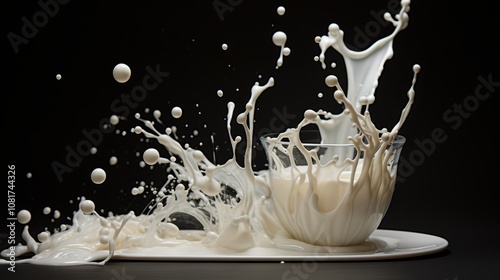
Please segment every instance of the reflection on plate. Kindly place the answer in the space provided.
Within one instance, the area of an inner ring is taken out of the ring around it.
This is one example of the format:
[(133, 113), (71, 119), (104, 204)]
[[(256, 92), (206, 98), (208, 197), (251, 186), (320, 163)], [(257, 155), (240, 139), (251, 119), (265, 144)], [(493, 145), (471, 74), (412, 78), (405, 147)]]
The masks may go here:
[(374, 232), (367, 241), (375, 244), (376, 250), (368, 252), (344, 253), (325, 253), (318, 250), (312, 251), (288, 250), (272, 248), (257, 247), (243, 251), (235, 251), (229, 249), (187, 245), (185, 246), (146, 248), (129, 249), (116, 251), (112, 259), (119, 260), (128, 260), (187, 261), (307, 261), (345, 261), (368, 260), (378, 260), (404, 258), (433, 254), (444, 250), (448, 245), (448, 241), (440, 237), (427, 234), (403, 231), (391, 230), (383, 230), (379, 229)]

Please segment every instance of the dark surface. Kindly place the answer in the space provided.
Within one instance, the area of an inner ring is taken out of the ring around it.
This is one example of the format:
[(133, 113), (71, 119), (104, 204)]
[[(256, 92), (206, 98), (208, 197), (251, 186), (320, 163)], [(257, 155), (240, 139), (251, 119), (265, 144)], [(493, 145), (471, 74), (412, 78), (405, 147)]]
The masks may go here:
[[(127, 114), (129, 120), (120, 122), (119, 129), (127, 130), (138, 124), (132, 115), (147, 108), (163, 110), (164, 121), (177, 126), (187, 136), (194, 129), (200, 130), (200, 138), (190, 142), (194, 147), (198, 142), (210, 143), (209, 135), (214, 132), (217, 146), (227, 147), (225, 127), (226, 103), (231, 100), (237, 104), (236, 112), (240, 112), (258, 75), (262, 75), (261, 84), (273, 75), (277, 82), (258, 102), (256, 132), (268, 131), (274, 110), (291, 113), (288, 126), (296, 125), (304, 109), (332, 107), (324, 81), (326, 74), (337, 74), (342, 65), (325, 73), (311, 58), (320, 52), (313, 40), (316, 35), (324, 35), (331, 21), (339, 24), (351, 46), (364, 48), (354, 35), (370, 24), (375, 24), (374, 14), (386, 9), (388, 1), (317, 1), (302, 6), (278, 1), (243, 1), (219, 18), (212, 2), (158, 1), (89, 3), (81, 1), (72, 1), (64, 5), (15, 52), (8, 38), (10, 32), (21, 34), (24, 16), (29, 19), (42, 8), (34, 1), (9, 1), (2, 19), (3, 106), (3, 130), (6, 136), (5, 152), (7, 164), (16, 164), (16, 210), (27, 209), (34, 214), (29, 226), (34, 235), (46, 227), (50, 230), (63, 224), (75, 209), (77, 197), (84, 196), (95, 201), (98, 209), (120, 213), (142, 210), (149, 199), (129, 195), (138, 180), (154, 181), (159, 185), (164, 179), (161, 170), (139, 170), (135, 152), (144, 150), (145, 145), (133, 135), (126, 137), (106, 133), (98, 146), (99, 154), (83, 157), (80, 165), (58, 180), (51, 166), (54, 162), (64, 163), (68, 148), (74, 148), (85, 139), (83, 132), (97, 128), (101, 120), (113, 114), (112, 103), (141, 83), (148, 67), (158, 66), (171, 74)], [(414, 1), (411, 6), (409, 27), (398, 35), (394, 43), (395, 57), (386, 63), (377, 92), (377, 102), (370, 110), (377, 125), (391, 127), (406, 102), (406, 94), (411, 82), (411, 66), (418, 62), (422, 67), (416, 87), (416, 101), (401, 133), (408, 139), (402, 156), (408, 164), (400, 167), (400, 176), (392, 203), (380, 228), (420, 232), (441, 236), (449, 241), (449, 248), (441, 253), (415, 258), (388, 261), (328, 262), (313, 263), (293, 262), (132, 262), (111, 261), (103, 267), (49, 267), (18, 264), (14, 274), (0, 266), (1, 279), (150, 279), (154, 278), (225, 279), (498, 279), (500, 272), (499, 190), (497, 176), (498, 142), (491, 133), (499, 127), (494, 116), (500, 85), (500, 74), (498, 70), (498, 24), (490, 1), (450, 3), (442, 1)], [(271, 35), (278, 30), (286, 31), (292, 54), (285, 58), (283, 69), (274, 69), (279, 50), (271, 43)], [(132, 78), (127, 84), (117, 84), (111, 77), (112, 68), (121, 61), (132, 67)], [(97, 166), (107, 166), (108, 180), (103, 184), (95, 187), (88, 175)], [(61, 211), (61, 218), (54, 221), (41, 213), (44, 206)], [(168, 118), (172, 106), (182, 106), (185, 115), (179, 120)], [(262, 151), (257, 150), (255, 164), (263, 169), (265, 158)], [(1, 227), (0, 247), (6, 247), (8, 231)], [(115, 154), (121, 163), (111, 168), (106, 161)], [(285, 16), (279, 17), (275, 11), (280, 4), (288, 8)], [(389, 27), (368, 38), (371, 42), (389, 32)], [(216, 154), (219, 160), (229, 157), (230, 153), (223, 148)], [(489, 80), (490, 87), (484, 87), (477, 93), (482, 80)], [(21, 225), (16, 227), (17, 242), (21, 242)], [(430, 143), (436, 130), (444, 135)], [(223, 99), (216, 96), (217, 89), (225, 90)], [(221, 50), (222, 42), (230, 45), (226, 53)], [(315, 98), (318, 92), (326, 93), (323, 99)], [(206, 153), (211, 154), (212, 145), (205, 145)], [(63, 74), (60, 82), (55, 79), (57, 73)], [(33, 178), (26, 179), (27, 172), (33, 173)], [(3, 209), (1, 220), (7, 221)]]

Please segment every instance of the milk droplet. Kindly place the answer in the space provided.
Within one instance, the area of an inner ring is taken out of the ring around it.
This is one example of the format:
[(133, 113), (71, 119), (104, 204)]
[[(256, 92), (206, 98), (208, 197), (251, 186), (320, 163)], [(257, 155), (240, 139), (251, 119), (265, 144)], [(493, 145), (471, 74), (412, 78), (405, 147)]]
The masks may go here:
[(37, 237), (40, 242), (44, 242), (48, 240), (50, 236), (48, 232), (42, 232), (38, 234)]
[(100, 236), (100, 240), (99, 238), (100, 243), (104, 245), (109, 243), (109, 241), (110, 241), (108, 236)]
[(321, 37), (320, 36), (316, 36), (314, 40), (316, 44), (317, 43), (320, 43), (321, 41)]
[(222, 43), (222, 48), (223, 50), (227, 50), (228, 49), (228, 45), (224, 43), (223, 45)]
[(22, 224), (27, 224), (31, 219), (31, 213), (27, 210), (22, 210), (18, 212), (17, 217), (18, 222)]
[(153, 112), (153, 116), (157, 119), (159, 119), (161, 116), (161, 111), (160, 110), (156, 110)]
[(359, 103), (364, 106), (368, 104), (368, 101), (366, 96), (361, 96), (359, 99)]
[(149, 148), (144, 152), (143, 157), (144, 160), (148, 165), (152, 165), (156, 164), (159, 158), (159, 152), (154, 148)]
[(59, 74), (57, 74), (56, 77), (57, 80), (61, 80), (62, 76)]
[(287, 47), (286, 46), (283, 50), (283, 55), (286, 56), (290, 55), (291, 51), (291, 49)]
[(90, 150), (91, 155), (92, 154), (96, 154), (97, 152), (97, 148), (96, 147), (92, 147)]
[(321, 93), (318, 93), (318, 97), (321, 98), (323, 97), (323, 93), (319, 92)]
[(284, 46), (286, 42), (287, 38), (287, 36), (284, 32), (280, 31), (277, 32), (276, 31), (272, 37), (272, 39), (273, 43), (277, 46)]
[(217, 93), (218, 96), (221, 97), (223, 96), (223, 91), (222, 90), (218, 90)]
[(59, 219), (61, 214), (60, 215), (60, 211), (56, 210), (55, 209), (53, 216), (55, 219)]
[(51, 208), (49, 207), (45, 207), (43, 210), (43, 214), (47, 215), (50, 214), (51, 210)]
[(119, 117), (115, 115), (112, 115), (109, 120), (112, 125), (117, 125), (119, 122)]
[(415, 73), (419, 73), (421, 69), (421, 66), (419, 64), (415, 64), (413, 67), (414, 74)]
[(95, 205), (93, 201), (91, 200), (85, 200), (80, 203), (80, 210), (85, 214), (91, 214), (95, 209)]
[(164, 228), (165, 232), (168, 236), (173, 237), (177, 236), (179, 232), (179, 229), (175, 224), (171, 223), (166, 223)]
[(314, 110), (309, 109), (305, 111), (304, 116), (306, 119), (311, 120), (312, 120), (319, 116), (318, 115)]
[(123, 63), (120, 63), (116, 65), (113, 70), (113, 76), (116, 81), (120, 83), (124, 83), (128, 81), (131, 75), (131, 70), (128, 65), (127, 65)]
[(273, 43), (277, 46), (281, 47), (279, 58), (278, 57), (276, 69), (278, 69), (283, 64), (284, 46), (286, 42), (287, 38), (287, 36), (284, 32), (280, 31), (278, 31), (273, 34), (272, 39)]
[(179, 107), (174, 107), (171, 112), (172, 116), (175, 118), (180, 118), (182, 115), (182, 109)]
[(337, 66), (335, 62), (332, 62), (331, 64), (331, 68), (336, 68), (336, 66)]
[(334, 87), (338, 84), (338, 80), (336, 76), (332, 75), (330, 75), (326, 77), (325, 82), (328, 87)]
[(30, 179), (32, 178), (32, 173), (30, 172), (29, 171), (26, 175), (27, 178)]
[(106, 177), (106, 172), (101, 168), (97, 168), (93, 170), (91, 174), (91, 180), (96, 184), (101, 184), (105, 181)]
[(368, 104), (373, 104), (375, 101), (375, 96), (371, 94), (372, 95), (367, 96), (367, 100)]
[(133, 194), (134, 196), (139, 194), (139, 189), (137, 187), (133, 187), (135, 188), (132, 188), (131, 192), (132, 196)]
[(111, 158), (110, 156), (109, 163), (111, 165), (116, 165), (118, 160), (117, 161), (117, 157), (116, 156), (112, 156)]
[(280, 5), (277, 9), (278, 16), (279, 15), (281, 16), (284, 15), (286, 10), (285, 7), (281, 6)]

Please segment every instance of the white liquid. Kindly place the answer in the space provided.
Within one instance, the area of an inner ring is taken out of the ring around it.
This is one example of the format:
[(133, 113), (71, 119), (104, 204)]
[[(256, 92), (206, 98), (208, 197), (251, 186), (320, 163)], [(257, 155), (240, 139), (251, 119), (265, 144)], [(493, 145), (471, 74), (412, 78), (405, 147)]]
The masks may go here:
[[(297, 250), (312, 252), (317, 248), (314, 244), (343, 245), (358, 245), (350, 247), (321, 247), (328, 252), (349, 252), (373, 250), (373, 246), (363, 243), (370, 232), (375, 229), (388, 206), (395, 180), (395, 173), (387, 169), (386, 146), (394, 140), (409, 111), (413, 98), (413, 85), (409, 93), (409, 101), (399, 121), (392, 130), (377, 130), (371, 121), (367, 106), (365, 112), (361, 114), (362, 105), (373, 104), (375, 88), (384, 63), (392, 54), (392, 41), (397, 33), (407, 26), (409, 1), (402, 1), (403, 7), (397, 20), (393, 19), (395, 31), (363, 52), (348, 50), (343, 41), (343, 32), (334, 24), (330, 25), (329, 34), (315, 39), (322, 51), (317, 60), (325, 67), (325, 50), (332, 46), (344, 57), (348, 74), (349, 90), (346, 97), (335, 77), (329, 76), (325, 81), (328, 86), (336, 88), (335, 99), (344, 104), (349, 114), (334, 115), (323, 111), (306, 110), (304, 119), (297, 128), (288, 130), (273, 141), (287, 137), (300, 151), (303, 147), (298, 136), (301, 128), (309, 124), (316, 124), (320, 129), (324, 143), (352, 143), (366, 155), (363, 161), (353, 161), (356, 170), (353, 181), (346, 168), (349, 162), (340, 166), (331, 161), (317, 166), (301, 167), (287, 179), (270, 176), (265, 172), (256, 175), (252, 168), (252, 160), (255, 110), (258, 97), (276, 82), (271, 77), (265, 85), (255, 83), (244, 111), (233, 119), (235, 104), (229, 101), (226, 126), (234, 157), (221, 165), (214, 164), (200, 151), (181, 145), (177, 140), (175, 127), (165, 129), (165, 133), (158, 131), (152, 121), (142, 120), (137, 112), (136, 117), (147, 129), (137, 126), (133, 131), (162, 144), (168, 151), (165, 158), (155, 148), (144, 151), (142, 165), (168, 164), (172, 172), (162, 188), (156, 189), (156, 199), (151, 205), (150, 211), (136, 215), (132, 213), (102, 217), (97, 213), (93, 202), (82, 198), (71, 224), (65, 230), (51, 235), (45, 232), (38, 234), (39, 243), (31, 237), (28, 226), (24, 227), (23, 238), (27, 244), (16, 246), (16, 256), (29, 252), (36, 253), (32, 258), (20, 262), (53, 265), (104, 264), (116, 253), (128, 253), (160, 254), (165, 250), (180, 250), (192, 247), (201, 248), (216, 254), (221, 247), (236, 252), (265, 247), (270, 253), (274, 250)], [(196, 218), (205, 230), (196, 232), (179, 230), (170, 220), (173, 213), (184, 213)], [(236, 162), (236, 148), (244, 138), (239, 135), (233, 136), (231, 127), (234, 120), (244, 128), (244, 136), (247, 141), (242, 167)], [(276, 32), (272, 39), (281, 49), (276, 68), (283, 66), (283, 57), (291, 52), (285, 47), (286, 33)], [(130, 68), (118, 64), (112, 74), (118, 82), (126, 82), (130, 76)], [(97, 167), (91, 174), (92, 181), (98, 185), (106, 179), (105, 171)], [(177, 107), (172, 110), (172, 117), (179, 118), (183, 111)], [(27, 212), (21, 212), (20, 221), (29, 222)], [(296, 227), (296, 221), (310, 222), (310, 226)], [(131, 191), (137, 194), (144, 191), (144, 185)], [(360, 145), (363, 137), (371, 139), (367, 145)], [(235, 195), (224, 195), (229, 188)], [(4, 250), (1, 256), (6, 257), (9, 250)], [(297, 184), (297, 175), (304, 180)], [(285, 11), (278, 9), (280, 15)], [(161, 116), (159, 110), (155, 117)]]
[(112, 73), (115, 80), (119, 83), (124, 83), (128, 81), (130, 79), (131, 75), (131, 70), (129, 66), (123, 63), (119, 63), (113, 68), (113, 72)]

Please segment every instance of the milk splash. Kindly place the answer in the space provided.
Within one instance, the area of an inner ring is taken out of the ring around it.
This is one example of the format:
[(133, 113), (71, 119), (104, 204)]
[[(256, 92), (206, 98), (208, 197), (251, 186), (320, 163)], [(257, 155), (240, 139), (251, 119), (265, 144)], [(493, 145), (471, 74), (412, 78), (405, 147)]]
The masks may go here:
[[(397, 33), (407, 26), (410, 1), (403, 0), (400, 13), (393, 18), (385, 16), (395, 27), (393, 33), (375, 43), (367, 50), (360, 52), (349, 50), (344, 44), (342, 31), (335, 23), (329, 26), (327, 35), (316, 39), (321, 51), (318, 60), (325, 69), (325, 52), (331, 46), (344, 57), (348, 79), (347, 97), (335, 76), (327, 76), (327, 86), (335, 87), (334, 98), (345, 106), (344, 113), (336, 115), (323, 111), (306, 110), (303, 121), (296, 128), (287, 130), (275, 138), (269, 138), (268, 152), (284, 139), (290, 140), (291, 146), (304, 150), (299, 135), (302, 128), (309, 124), (316, 124), (321, 133), (323, 143), (353, 144), (359, 155), (364, 154), (363, 160), (356, 158), (340, 162), (335, 151), (326, 156), (327, 161), (323, 162), (312, 153), (304, 151), (312, 160), (305, 170), (296, 169), (295, 176), (310, 184), (298, 188), (294, 186), (285, 190), (274, 189), (267, 171), (256, 173), (252, 168), (254, 121), (256, 103), (260, 95), (276, 83), (272, 77), (263, 85), (256, 83), (251, 89), (251, 94), (244, 111), (236, 116), (235, 121), (243, 127), (246, 141), (245, 152), (242, 167), (236, 160), (236, 148), (243, 139), (240, 135), (234, 136), (231, 129), (235, 104), (229, 101), (226, 127), (234, 156), (222, 165), (211, 162), (201, 151), (181, 145), (172, 134), (172, 129), (160, 131), (155, 122), (135, 117), (143, 123), (132, 130), (165, 146), (166, 152), (150, 148), (142, 156), (148, 165), (160, 164), (168, 166), (169, 173), (166, 182), (158, 191), (149, 211), (138, 215), (132, 212), (122, 215), (103, 217), (98, 214), (92, 201), (82, 198), (78, 210), (73, 217), (72, 224), (62, 231), (51, 234), (45, 232), (38, 235), (39, 243), (30, 234), (26, 224), (22, 236), (26, 243), (15, 247), (16, 257), (32, 251), (35, 256), (18, 262), (54, 265), (104, 264), (113, 257), (129, 254), (154, 254), (174, 250), (191, 250), (195, 248), (216, 254), (223, 248), (227, 252), (247, 252), (261, 247), (271, 254), (277, 251), (315, 251), (322, 244), (321, 250), (334, 253), (374, 249), (363, 244), (366, 237), (354, 235), (350, 242), (336, 240), (342, 235), (336, 225), (327, 240), (318, 240), (311, 231), (318, 232), (319, 228), (303, 228), (304, 235), (293, 235), (294, 222), (283, 218), (291, 213), (302, 219), (309, 219), (316, 223), (329, 219), (341, 221), (352, 220), (350, 209), (359, 208), (369, 214), (374, 212), (376, 217), (364, 216), (355, 222), (359, 228), (354, 227), (355, 232), (369, 232), (375, 229), (387, 208), (395, 181), (396, 169), (387, 167), (394, 158), (391, 147), (408, 113), (414, 98), (413, 87), (419, 67), (414, 67), (415, 76), (408, 95), (409, 101), (398, 122), (391, 130), (377, 129), (371, 121), (368, 108), (374, 101), (374, 95), (384, 62), (392, 56), (392, 43)], [(348, 184), (347, 192), (322, 192), (313, 181), (321, 179), (318, 172), (332, 168), (339, 184)], [(191, 231), (180, 229), (173, 221), (173, 215), (179, 213), (193, 217), (202, 225), (203, 230)], [(287, 35), (278, 32), (272, 39), (281, 49), (276, 68), (281, 67), (289, 49), (284, 47)], [(350, 171), (348, 180), (340, 180), (340, 173)], [(9, 250), (4, 250), (1, 255), (7, 259)], [(174, 116), (182, 114), (179, 107)], [(338, 244), (355, 246), (334, 247)]]

